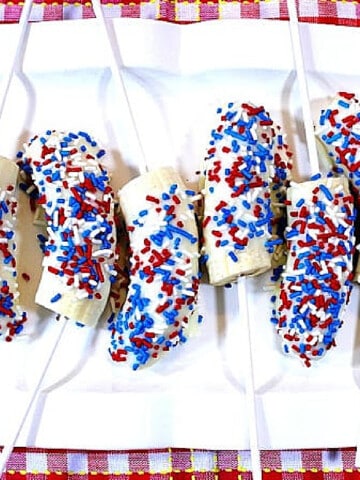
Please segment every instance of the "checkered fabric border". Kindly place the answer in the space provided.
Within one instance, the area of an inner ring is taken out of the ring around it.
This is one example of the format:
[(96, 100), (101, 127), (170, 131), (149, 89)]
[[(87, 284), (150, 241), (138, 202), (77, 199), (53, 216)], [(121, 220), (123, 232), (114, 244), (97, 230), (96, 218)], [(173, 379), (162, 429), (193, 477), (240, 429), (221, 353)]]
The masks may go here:
[[(165, 450), (135, 451), (100, 451), (92, 452), (64, 450), (15, 449), (9, 460), (6, 473), (2, 476), (2, 480), (14, 479), (26, 476), (35, 480), (53, 478), (89, 479), (104, 478), (115, 478), (119, 480), (135, 479), (150, 480), (251, 480), (251, 463), (249, 451), (212, 451), (171, 449)], [(261, 459), (264, 480), (330, 480), (345, 480), (351, 474), (360, 479), (360, 471), (354, 466), (355, 458), (355, 449), (287, 451), (261, 451)]]
[[(165, 21), (181, 23), (189, 23), (217, 19), (257, 18), (288, 20), (288, 14), (285, 0), (103, 0), (105, 15), (112, 18), (121, 17), (159, 19)], [(298, 0), (300, 20), (313, 23), (328, 23), (340, 25), (355, 26), (360, 26), (360, 0)], [(75, 19), (93, 17), (91, 2), (87, 0), (36, 0), (32, 12), (31, 21)], [(0, 0), (0, 22), (17, 22), (21, 11), (22, 0)]]

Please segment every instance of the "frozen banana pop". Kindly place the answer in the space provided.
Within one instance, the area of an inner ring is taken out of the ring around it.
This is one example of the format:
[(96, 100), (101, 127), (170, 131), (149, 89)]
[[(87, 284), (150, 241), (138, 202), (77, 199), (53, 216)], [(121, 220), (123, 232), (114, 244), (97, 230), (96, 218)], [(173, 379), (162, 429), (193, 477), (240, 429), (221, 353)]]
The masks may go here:
[(285, 198), (291, 169), (291, 155), (285, 142), (280, 127), (276, 126), (264, 108), (245, 103), (230, 103), (218, 109), (217, 126), (212, 130), (210, 143), (203, 167), (202, 190), (204, 198), (204, 205), (202, 225), (203, 242), (202, 251), (211, 284), (220, 285), (235, 281), (239, 276), (256, 275), (271, 269), (274, 253), (283, 242), (279, 229), (284, 210), (281, 206)]
[(292, 184), (288, 191), (288, 226), (286, 230), (286, 238), (288, 245), (288, 260), (280, 282), (278, 295), (273, 298), (275, 304), (272, 320), (281, 339), (284, 353), (297, 356), (305, 366), (310, 367), (313, 361), (323, 357), (328, 350), (336, 345), (336, 336), (343, 323), (344, 313), (348, 304), (352, 287), (352, 261), (355, 248), (354, 225), (354, 200), (350, 193), (347, 178), (343, 177), (318, 178), (305, 182)]
[(114, 268), (115, 250), (114, 197), (107, 172), (102, 163), (105, 152), (87, 132), (70, 132), (66, 133), (48, 130), (42, 135), (37, 135), (24, 147), (19, 163), (21, 169), (30, 176), (38, 191), (37, 204), (42, 206), (44, 210), (48, 237), (44, 248), (43, 269), (35, 300), (40, 305), (52, 311), (82, 324), (93, 326), (98, 322), (108, 300), (111, 283), (116, 275)]
[(197, 197), (193, 191), (187, 189), (180, 175), (172, 167), (162, 167), (146, 173), (130, 181), (119, 192), (120, 204), (130, 238), (130, 281), (127, 298), (121, 311), (109, 326), (111, 336), (110, 355), (115, 362), (130, 362), (134, 370), (152, 363), (174, 347), (186, 341), (192, 324), (201, 319), (197, 312), (197, 301), (199, 285), (199, 242), (194, 207)]
[(16, 238), (16, 225), (18, 205), (17, 190), (18, 168), (16, 164), (4, 157), (0, 157), (0, 260), (0, 340), (9, 341), (22, 332), (27, 318), (26, 312), (22, 311), (19, 301), (19, 295), (17, 277), (18, 279), (16, 252), (17, 245)]
[[(326, 107), (323, 108), (319, 116), (315, 132), (319, 156), (321, 163), (328, 170), (333, 171), (334, 175), (345, 175), (348, 179), (350, 183), (357, 211), (359, 211), (360, 203), (360, 104), (354, 93), (344, 92), (339, 92)], [(359, 247), (357, 247), (354, 264), (354, 281), (360, 283), (360, 276)], [(359, 244), (359, 238), (355, 241)], [(359, 222), (359, 216), (356, 221)]]

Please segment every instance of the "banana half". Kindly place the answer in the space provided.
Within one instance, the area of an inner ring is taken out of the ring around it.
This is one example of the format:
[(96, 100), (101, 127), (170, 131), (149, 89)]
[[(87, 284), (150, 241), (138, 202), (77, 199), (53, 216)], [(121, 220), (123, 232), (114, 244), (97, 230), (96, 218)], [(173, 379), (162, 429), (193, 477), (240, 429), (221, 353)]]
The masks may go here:
[(4, 157), (0, 157), (0, 340), (10, 341), (17, 335), (23, 332), (24, 324), (27, 320), (27, 314), (20, 308), (17, 275), (16, 246), (16, 220), (18, 200), (17, 199), (17, 188), (18, 168), (16, 164)]
[(44, 135), (36, 136), (25, 146), (19, 164), (21, 169), (31, 176), (32, 180), (38, 191), (37, 204), (42, 206), (44, 210), (48, 237), (44, 250), (43, 269), (35, 300), (40, 305), (52, 311), (82, 324), (96, 326), (108, 300), (111, 282), (114, 281), (116, 273), (114, 269), (115, 253), (114, 197), (107, 173), (102, 163), (105, 153), (86, 132), (70, 133), (47, 131)]
[[(327, 171), (331, 170), (336, 175), (345, 175), (349, 180), (354, 197), (356, 208), (359, 212), (360, 204), (360, 105), (359, 101), (353, 93), (343, 92), (339, 92), (332, 100), (326, 108), (322, 109), (316, 126), (315, 133), (320, 161)], [(360, 283), (360, 269), (359, 254), (357, 251), (354, 261), (354, 281)], [(357, 250), (359, 250), (359, 227), (357, 224)], [(359, 223), (359, 216), (356, 221)]]
[(194, 207), (197, 198), (193, 191), (188, 190), (179, 174), (170, 167), (155, 170), (132, 180), (119, 191), (120, 206), (126, 223), (130, 241), (130, 280), (127, 297), (123, 307), (118, 315), (109, 326), (111, 336), (110, 355), (115, 362), (130, 361), (134, 369), (151, 364), (175, 346), (186, 341), (194, 326), (201, 318), (197, 313), (197, 302), (199, 283), (199, 242)]
[(310, 367), (313, 360), (320, 359), (335, 343), (336, 335), (343, 322), (343, 316), (351, 294), (352, 262), (355, 247), (353, 198), (349, 191), (348, 180), (343, 176), (314, 180), (292, 185), (288, 190), (288, 225), (286, 232), (289, 253), (287, 263), (281, 279), (278, 292), (273, 299), (275, 303), (272, 315), (272, 321), (281, 339), (284, 353), (297, 356), (305, 366)]
[(207, 267), (210, 284), (221, 285), (235, 281), (240, 275), (257, 275), (270, 269), (273, 265), (273, 255), (284, 243), (281, 237), (285, 212), (283, 206), (290, 177), (291, 165), (291, 155), (285, 142), (280, 128), (276, 126), (264, 108), (242, 103), (230, 103), (223, 108), (219, 108), (216, 127), (212, 131), (210, 144), (204, 164), (201, 188), (204, 198), (204, 206), (202, 224), (203, 243), (202, 254)]

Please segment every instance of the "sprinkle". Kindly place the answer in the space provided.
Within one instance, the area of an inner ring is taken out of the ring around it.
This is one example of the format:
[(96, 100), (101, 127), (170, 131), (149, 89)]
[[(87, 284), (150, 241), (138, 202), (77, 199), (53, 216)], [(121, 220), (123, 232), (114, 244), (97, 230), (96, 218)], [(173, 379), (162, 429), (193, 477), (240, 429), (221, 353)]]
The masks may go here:
[(57, 294), (53, 296), (50, 300), (51, 303), (54, 303), (60, 300), (61, 299), (61, 295), (62, 294), (58, 293)]

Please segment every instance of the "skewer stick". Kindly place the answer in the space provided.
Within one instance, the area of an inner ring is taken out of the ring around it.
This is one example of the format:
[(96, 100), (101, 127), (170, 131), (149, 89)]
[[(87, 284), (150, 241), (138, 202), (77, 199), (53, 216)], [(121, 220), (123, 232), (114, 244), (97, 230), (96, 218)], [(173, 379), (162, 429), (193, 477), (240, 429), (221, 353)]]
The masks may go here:
[(18, 66), (18, 63), (24, 50), (26, 47), (27, 42), (26, 38), (29, 30), (29, 20), (31, 12), (32, 6), (32, 0), (25, 0), (22, 9), (21, 14), (18, 25), (17, 34), (17, 38), (15, 42), (16, 47), (10, 63), (9, 67), (1, 84), (0, 99), (0, 119), (2, 116), (9, 90), (13, 77), (15, 71)]
[(40, 375), (34, 387), (28, 396), (26, 401), (21, 408), (22, 412), (20, 418), (15, 427), (6, 441), (4, 446), (0, 455), (0, 476), (4, 472), (8, 460), (16, 444), (18, 438), (30, 411), (40, 391), (44, 379), (46, 375), (64, 331), (67, 324), (66, 320), (62, 318), (62, 323), (59, 327), (60, 331), (55, 333), (55, 339), (50, 351), (46, 358), (45, 365), (42, 367)]
[(247, 363), (245, 371), (246, 379), (245, 377), (246, 397), (248, 420), (248, 425), (250, 445), (252, 480), (262, 480), (262, 472), (258, 436), (258, 427), (256, 407), (256, 401), (254, 379), (253, 354), (252, 349), (251, 323), (250, 320), (246, 285), (247, 277), (238, 277), (237, 288), (238, 304), (241, 309), (241, 316), (243, 320), (247, 336), (245, 340), (246, 354), (246, 359)]
[(92, 4), (95, 15), (99, 22), (103, 35), (107, 42), (108, 50), (110, 54), (110, 66), (112, 75), (116, 84), (116, 91), (120, 98), (122, 105), (126, 107), (128, 116), (130, 121), (129, 124), (133, 130), (139, 150), (140, 155), (138, 161), (139, 170), (140, 174), (145, 174), (149, 169), (149, 165), (137, 126), (135, 118), (127, 91), (123, 74), (123, 61), (119, 50), (115, 38), (112, 38), (111, 33), (102, 9), (101, 0), (92, 0)]
[(296, 4), (296, 0), (287, 0), (287, 4), (290, 22), (290, 29), (292, 44), (294, 58), (300, 94), (307, 147), (312, 175), (319, 173), (320, 169), (315, 138), (308, 88), (304, 64), (304, 59)]

